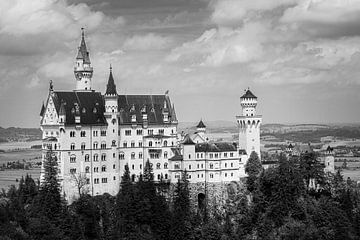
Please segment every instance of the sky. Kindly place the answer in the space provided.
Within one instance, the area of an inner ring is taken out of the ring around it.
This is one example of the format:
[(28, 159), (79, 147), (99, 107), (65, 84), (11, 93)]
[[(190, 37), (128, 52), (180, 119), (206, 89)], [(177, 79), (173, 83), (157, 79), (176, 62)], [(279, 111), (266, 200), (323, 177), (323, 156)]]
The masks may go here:
[(0, 0), (0, 127), (39, 127), (39, 114), (42, 103), (48, 95), (49, 81), (53, 81), (55, 90), (73, 90), (76, 84), (73, 71), (74, 63), (81, 36), (81, 27), (85, 28), (86, 40), (94, 70), (93, 89), (104, 93), (109, 73), (109, 64), (113, 66), (113, 73), (119, 94), (162, 94), (168, 90), (175, 107), (179, 121), (188, 122), (222, 120), (235, 121), (235, 116), (240, 114), (241, 110), (239, 98), (248, 87), (258, 98), (258, 113), (263, 115), (263, 123), (356, 123), (360, 118), (360, 9), (360, 0), (106, 0), (102, 1), (88, 0)]

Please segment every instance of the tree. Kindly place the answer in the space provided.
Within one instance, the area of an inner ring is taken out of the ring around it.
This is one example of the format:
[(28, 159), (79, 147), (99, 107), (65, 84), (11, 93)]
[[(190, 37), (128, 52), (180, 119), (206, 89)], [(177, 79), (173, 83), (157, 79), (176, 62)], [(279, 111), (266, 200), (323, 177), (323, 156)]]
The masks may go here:
[(325, 179), (323, 167), (315, 154), (316, 153), (309, 152), (311, 153), (307, 153), (301, 154), (300, 159), (300, 169), (302, 176), (305, 181), (308, 190), (310, 190), (309, 185), (310, 185), (310, 181), (314, 180), (316, 184), (320, 184), (322, 187), (325, 183)]
[(86, 175), (86, 173), (71, 173), (71, 178), (78, 190), (79, 197), (80, 197), (88, 193), (89, 192), (88, 185), (88, 179)]
[(191, 218), (192, 214), (190, 206), (190, 201), (187, 176), (186, 170), (182, 175), (181, 180), (179, 179), (174, 192), (173, 207), (173, 215), (171, 223), (170, 239), (179, 240), (191, 239), (192, 232), (193, 230), (191, 224)]
[(46, 153), (46, 157), (43, 163), (43, 167), (44, 173), (42, 181), (39, 189), (39, 193), (36, 198), (33, 207), (32, 215), (39, 217), (45, 217), (49, 219), (56, 224), (61, 220), (61, 216), (63, 211), (63, 200), (61, 196), (60, 189), (60, 184), (57, 175), (58, 167), (57, 162), (57, 158), (53, 152), (50, 150)]
[(256, 152), (254, 151), (253, 151), (250, 156), (245, 166), (245, 171), (248, 175), (246, 183), (247, 183), (247, 190), (248, 188), (249, 192), (253, 192), (256, 187), (255, 184), (256, 184), (256, 180), (262, 169), (262, 165), (260, 160)]

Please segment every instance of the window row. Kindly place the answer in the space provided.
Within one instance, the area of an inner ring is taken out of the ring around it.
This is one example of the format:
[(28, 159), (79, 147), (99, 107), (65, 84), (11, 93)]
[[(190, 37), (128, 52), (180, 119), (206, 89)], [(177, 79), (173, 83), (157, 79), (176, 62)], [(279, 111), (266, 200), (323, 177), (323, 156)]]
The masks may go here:
[[(99, 184), (99, 178), (94, 178), (94, 184)], [(107, 183), (107, 178), (101, 178), (101, 182), (103, 183)]]

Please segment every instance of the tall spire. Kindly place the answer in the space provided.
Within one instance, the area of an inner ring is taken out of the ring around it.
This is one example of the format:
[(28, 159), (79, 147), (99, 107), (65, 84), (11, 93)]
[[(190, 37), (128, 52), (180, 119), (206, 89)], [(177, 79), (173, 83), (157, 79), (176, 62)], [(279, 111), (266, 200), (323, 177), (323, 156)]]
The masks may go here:
[(108, 81), (105, 95), (117, 95), (116, 87), (113, 76), (112, 71), (112, 67), (110, 63), (110, 72)]
[(90, 64), (89, 51), (88, 53), (86, 44), (85, 40), (85, 37), (84, 28), (81, 28), (82, 33), (82, 37), (80, 45), (78, 49), (78, 54), (76, 58), (77, 59), (82, 59), (84, 63)]
[(78, 48), (78, 53), (76, 59), (74, 70), (75, 77), (77, 81), (76, 90), (77, 91), (91, 91), (91, 80), (93, 73), (93, 69), (91, 65), (90, 59), (85, 40), (85, 35), (84, 28), (81, 28), (81, 40), (80, 45)]

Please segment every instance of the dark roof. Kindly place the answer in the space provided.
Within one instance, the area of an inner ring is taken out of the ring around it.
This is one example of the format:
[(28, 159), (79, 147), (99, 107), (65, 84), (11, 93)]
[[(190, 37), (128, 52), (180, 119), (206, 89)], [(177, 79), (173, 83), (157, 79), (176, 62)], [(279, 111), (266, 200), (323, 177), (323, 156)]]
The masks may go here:
[(195, 145), (195, 144), (192, 140), (189, 134), (187, 135), (186, 136), (183, 142), (181, 143), (184, 145)]
[(329, 146), (328, 146), (326, 150), (326, 151), (331, 152), (333, 151), (333, 148)]
[(200, 121), (196, 127), (199, 128), (206, 128), (206, 127), (202, 120), (200, 120)]
[(294, 146), (290, 143), (288, 146), (288, 148), (294, 148)]
[(168, 160), (181, 160), (179, 161), (183, 160), (183, 155), (181, 153), (181, 149), (179, 148), (171, 148), (171, 149), (174, 154), (175, 155)]
[(257, 98), (250, 90), (249, 88), (244, 95), (240, 97), (243, 98)]
[(40, 114), (41, 118), (44, 114), (46, 109), (45, 110), (44, 101), (41, 108)]
[(118, 101), (119, 115), (120, 119), (119, 124), (132, 124), (132, 116), (135, 115), (137, 124), (143, 124), (143, 114), (146, 113), (147, 115), (147, 121), (149, 125), (154, 124), (158, 125), (161, 124), (167, 124), (167, 122), (164, 122), (164, 113), (167, 113), (169, 118), (169, 123), (177, 121), (175, 111), (172, 107), (170, 99), (167, 95), (118, 95)]
[(112, 69), (110, 66), (110, 73), (108, 81), (105, 95), (117, 95), (116, 87), (113, 77), (112, 73)]
[(78, 53), (76, 59), (83, 59), (83, 62), (86, 63), (90, 64), (89, 51), (88, 53), (87, 49), (84, 36), (84, 31), (82, 28), (82, 37), (81, 41), (80, 46), (78, 49)]
[[(68, 92), (60, 92), (54, 91), (53, 99), (57, 113), (60, 114), (60, 109), (66, 113), (65, 125), (71, 125), (75, 124), (75, 115), (80, 115), (80, 124), (85, 125), (106, 125), (107, 123), (103, 113), (105, 110), (103, 98), (100, 92), (80, 92), (76, 91)], [(63, 105), (63, 107), (60, 106)]]
[(213, 143), (200, 143), (196, 144), (195, 149), (196, 152), (221, 152), (232, 151), (236, 151), (237, 149), (236, 144), (232, 143), (220, 142), (217, 142)]

